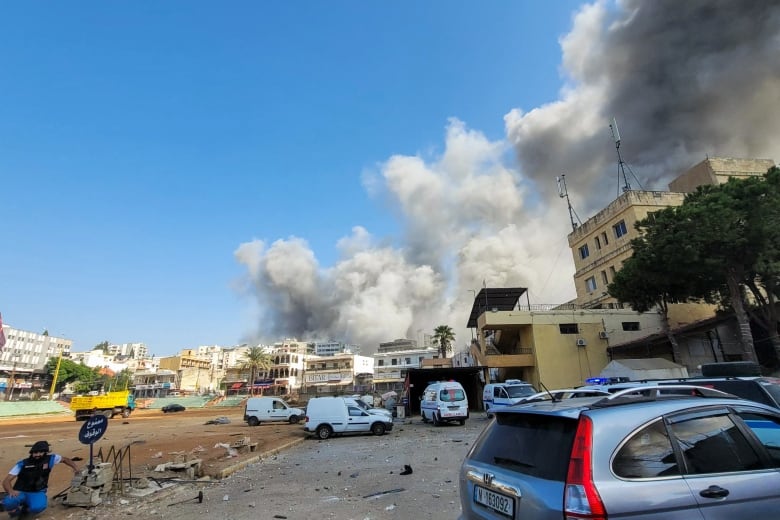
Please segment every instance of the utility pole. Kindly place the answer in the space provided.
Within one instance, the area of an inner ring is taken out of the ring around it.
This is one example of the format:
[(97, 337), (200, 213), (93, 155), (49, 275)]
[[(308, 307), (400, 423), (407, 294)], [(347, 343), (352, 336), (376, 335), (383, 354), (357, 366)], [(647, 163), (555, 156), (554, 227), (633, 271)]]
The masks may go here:
[(56, 385), (61, 364), (62, 358), (62, 349), (60, 349), (58, 360), (52, 382), (49, 394), (49, 400), (52, 400)]

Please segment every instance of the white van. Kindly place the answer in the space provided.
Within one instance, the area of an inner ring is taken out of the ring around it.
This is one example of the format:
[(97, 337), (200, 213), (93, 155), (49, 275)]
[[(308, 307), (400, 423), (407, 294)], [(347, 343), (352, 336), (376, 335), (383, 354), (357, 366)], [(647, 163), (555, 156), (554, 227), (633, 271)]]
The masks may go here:
[(262, 422), (279, 421), (284, 421), (292, 424), (296, 424), (305, 417), (305, 413), (302, 409), (291, 407), (279, 397), (254, 397), (248, 399), (245, 406), (244, 421), (251, 426), (256, 426)]
[(337, 434), (370, 433), (381, 435), (392, 430), (393, 424), (392, 419), (380, 414), (373, 414), (348, 401), (354, 402), (353, 398), (335, 397), (315, 397), (309, 400), (306, 411), (306, 419), (304, 431), (309, 434), (313, 434), (318, 438), (323, 440)]
[(525, 398), (535, 394), (537, 391), (531, 384), (518, 379), (509, 379), (502, 383), (493, 383), (485, 385), (483, 392), (483, 405), (487, 414), (491, 415), (492, 411), (496, 409), (515, 404)]
[(468, 400), (464, 389), (460, 383), (453, 381), (431, 383), (425, 390), (421, 399), (421, 410), (422, 422), (432, 421), (435, 427), (445, 422), (458, 421), (460, 425), (464, 425), (469, 416)]

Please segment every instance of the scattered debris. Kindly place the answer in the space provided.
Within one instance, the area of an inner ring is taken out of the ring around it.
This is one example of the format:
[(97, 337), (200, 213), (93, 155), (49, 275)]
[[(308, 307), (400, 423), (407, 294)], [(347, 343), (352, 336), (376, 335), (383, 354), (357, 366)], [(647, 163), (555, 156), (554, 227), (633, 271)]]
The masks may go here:
[(394, 493), (398, 493), (406, 490), (403, 488), (396, 488), (398, 489), (394, 489), (375, 493), (364, 496), (362, 497), (365, 499), (373, 498), (377, 498), (383, 496)]
[(413, 473), (413, 471), (410, 465), (404, 465), (404, 469), (398, 474), (403, 475), (408, 475)]
[(151, 458), (155, 459), (158, 458), (162, 458), (163, 454), (161, 451), (159, 451), (151, 456)]
[(222, 416), (209, 420), (204, 423), (205, 425), (222, 424), (230, 424), (230, 419), (226, 416)]
[(173, 506), (182, 504), (191, 500), (198, 500), (198, 504), (203, 502), (203, 492), (199, 491), (198, 495), (196, 497), (169, 504), (167, 505), (169, 506)]

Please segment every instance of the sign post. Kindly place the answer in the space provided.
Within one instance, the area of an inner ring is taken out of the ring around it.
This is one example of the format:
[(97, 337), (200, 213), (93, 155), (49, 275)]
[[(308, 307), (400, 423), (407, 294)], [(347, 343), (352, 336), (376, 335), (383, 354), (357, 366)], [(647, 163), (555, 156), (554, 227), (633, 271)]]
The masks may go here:
[(108, 423), (108, 419), (106, 416), (98, 414), (88, 418), (82, 426), (79, 433), (79, 441), (83, 444), (89, 444), (90, 448), (88, 471), (91, 472), (94, 470), (93, 457), (93, 444), (102, 437), (107, 429)]

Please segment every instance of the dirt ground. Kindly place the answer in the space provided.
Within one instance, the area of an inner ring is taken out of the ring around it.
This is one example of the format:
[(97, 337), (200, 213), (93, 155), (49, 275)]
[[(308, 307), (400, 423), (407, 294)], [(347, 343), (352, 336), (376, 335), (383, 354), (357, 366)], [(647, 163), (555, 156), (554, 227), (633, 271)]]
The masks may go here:
[[(177, 413), (165, 414), (158, 410), (136, 410), (127, 420), (119, 417), (110, 420), (106, 434), (93, 445), (93, 462), (100, 462), (99, 452), (106, 454), (112, 449), (123, 454), (122, 475), (125, 479), (147, 477), (163, 479), (188, 477), (182, 472), (153, 472), (154, 468), (163, 463), (174, 462), (177, 457), (200, 458), (202, 475), (219, 478), (244, 463), (257, 459), (260, 454), (272, 452), (303, 440), (305, 436), (301, 424), (273, 423), (250, 427), (243, 422), (243, 407), (191, 409)], [(38, 440), (46, 440), (51, 444), (53, 452), (72, 458), (81, 458), (76, 463), (83, 468), (90, 461), (90, 447), (79, 442), (78, 433), (84, 423), (66, 415), (0, 419), (0, 473), (5, 474), (15, 462), (27, 456), (31, 444)], [(58, 465), (51, 474), (49, 493), (50, 498), (69, 489), (73, 474), (66, 465)], [(38, 518), (66, 518), (73, 508), (58, 504), (58, 500), (51, 500), (51, 506)], [(236, 453), (218, 444), (231, 444), (246, 439), (252, 444), (256, 444), (254, 451), (243, 449)], [(205, 424), (219, 417), (228, 417), (230, 424)]]

